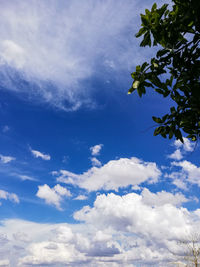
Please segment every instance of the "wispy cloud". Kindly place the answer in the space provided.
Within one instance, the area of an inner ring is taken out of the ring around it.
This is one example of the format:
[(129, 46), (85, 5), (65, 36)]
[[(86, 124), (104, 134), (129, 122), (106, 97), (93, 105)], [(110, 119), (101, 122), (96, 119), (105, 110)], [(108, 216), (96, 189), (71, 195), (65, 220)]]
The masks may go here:
[(89, 197), (88, 196), (84, 195), (79, 195), (75, 198), (73, 199), (76, 200), (85, 200)]
[(50, 160), (51, 159), (50, 155), (46, 154), (43, 153), (37, 150), (30, 149), (31, 152), (35, 158), (40, 158), (44, 160)]
[(37, 181), (39, 180), (35, 178), (28, 175), (14, 174), (17, 176), (23, 181), (27, 181), (25, 180), (30, 181)]
[(18, 203), (20, 202), (18, 196), (14, 193), (10, 193), (6, 191), (2, 190), (0, 190), (0, 199), (9, 200), (13, 202)]
[(9, 131), (10, 129), (11, 128), (7, 125), (4, 125), (2, 128), (2, 132), (5, 133)]
[[(23, 0), (19, 1), (13, 0), (12, 2), (3, 0), (1, 3), (1, 11), (0, 24), (4, 26), (0, 28), (0, 71), (1, 77), (0, 82), (3, 87), (16, 92), (25, 92), (31, 98), (37, 102), (43, 101), (62, 109), (69, 110), (75, 110), (82, 105), (93, 105), (90, 96), (91, 87), (88, 91), (82, 82), (98, 74), (97, 69), (101, 67), (101, 74), (112, 71), (114, 67), (116, 72), (124, 68), (129, 70), (132, 65), (137, 61), (141, 61), (141, 52), (137, 59), (134, 45), (137, 41), (134, 38), (134, 29), (137, 20), (139, 27), (139, 13), (142, 8), (141, 2), (128, 0), (124, 2), (123, 0), (115, 1), (95, 1), (90, 0), (84, 1), (43, 1)], [(28, 81), (31, 86), (24, 85), (21, 82), (19, 87), (16, 79)], [(12, 83), (12, 76), (16, 78)]]
[(7, 156), (0, 154), (0, 158), (1, 162), (5, 164), (10, 162), (16, 159), (14, 158), (16, 157), (8, 156)]

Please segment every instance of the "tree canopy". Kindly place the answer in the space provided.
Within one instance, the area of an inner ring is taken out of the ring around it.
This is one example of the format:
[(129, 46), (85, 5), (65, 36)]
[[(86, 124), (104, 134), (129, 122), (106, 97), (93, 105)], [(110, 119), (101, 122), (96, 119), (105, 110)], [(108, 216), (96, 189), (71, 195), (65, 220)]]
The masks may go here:
[(154, 57), (148, 62), (145, 62), (141, 65), (136, 66), (136, 70), (131, 75), (133, 79), (132, 85), (128, 92), (130, 94), (136, 90), (140, 97), (144, 96), (147, 88), (152, 88), (164, 97), (170, 97), (174, 102), (174, 106), (171, 107), (169, 113), (161, 117), (153, 117), (153, 119), (158, 125), (154, 131), (154, 135), (160, 135), (165, 138), (167, 137), (171, 139), (174, 135), (177, 140), (183, 141), (182, 133), (186, 132), (186, 137), (195, 142), (200, 136), (200, 44), (200, 0), (173, 0), (171, 9), (167, 3), (158, 8), (155, 2), (150, 10), (146, 9), (145, 14), (141, 14), (141, 27), (139, 31), (136, 35), (137, 38), (143, 36), (143, 40), (140, 44), (141, 47), (150, 46), (160, 46)]

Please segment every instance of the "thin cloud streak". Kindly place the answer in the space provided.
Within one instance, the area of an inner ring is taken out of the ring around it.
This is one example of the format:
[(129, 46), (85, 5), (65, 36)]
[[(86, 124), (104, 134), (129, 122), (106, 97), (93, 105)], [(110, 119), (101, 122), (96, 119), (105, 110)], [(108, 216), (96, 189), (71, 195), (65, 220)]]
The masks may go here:
[(37, 150), (30, 149), (31, 152), (35, 158), (40, 158), (44, 160), (50, 160), (51, 159), (50, 155), (46, 154), (43, 153)]

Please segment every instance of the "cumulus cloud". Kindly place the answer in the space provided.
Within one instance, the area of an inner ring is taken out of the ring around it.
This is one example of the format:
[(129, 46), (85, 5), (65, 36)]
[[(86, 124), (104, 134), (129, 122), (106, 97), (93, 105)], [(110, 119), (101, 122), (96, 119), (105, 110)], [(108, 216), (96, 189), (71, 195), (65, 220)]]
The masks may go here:
[(141, 194), (130, 193), (121, 196), (113, 193), (98, 195), (94, 203), (90, 206), (86, 206), (74, 213), (74, 217), (79, 223), (68, 224), (64, 223), (54, 224), (43, 224), (14, 219), (1, 221), (0, 228), (0, 240), (4, 245), (0, 247), (0, 254), (6, 255), (6, 251), (13, 251), (7, 258), (16, 266), (37, 265), (64, 266), (68, 265), (73, 266), (105, 266), (112, 267), (127, 266), (134, 267), (132, 263), (143, 266), (168, 266), (169, 262), (178, 258), (172, 254), (178, 250), (177, 241), (198, 230), (200, 226), (200, 213), (198, 209), (194, 211), (189, 211), (185, 208), (179, 206), (188, 200), (180, 193), (173, 194), (165, 191), (154, 193), (144, 188)]
[(174, 144), (173, 144), (176, 149), (172, 154), (168, 155), (168, 158), (173, 159), (178, 161), (182, 159), (183, 159), (184, 155), (188, 152), (192, 152), (194, 150), (195, 144), (188, 140), (187, 138), (183, 137), (184, 143), (183, 143), (179, 140), (175, 140)]
[(9, 200), (15, 203), (19, 203), (20, 202), (18, 196), (16, 194), (7, 192), (8, 191), (0, 190), (0, 199)]
[(182, 193), (177, 193), (173, 194), (165, 191), (164, 190), (160, 192), (154, 193), (151, 192), (146, 188), (142, 191), (141, 196), (142, 194), (144, 204), (152, 206), (162, 206), (165, 204), (171, 204), (175, 206), (181, 206), (182, 203), (189, 201)]
[(117, 190), (121, 187), (125, 187), (129, 185), (138, 185), (144, 182), (153, 183), (158, 182), (158, 177), (162, 174), (154, 162), (145, 162), (137, 158), (133, 157), (134, 158), (122, 158), (118, 160), (111, 160), (106, 164), (98, 168), (97, 167), (93, 167), (86, 172), (82, 174), (75, 174), (66, 170), (61, 170), (60, 172), (54, 173), (58, 175), (57, 181), (64, 183), (77, 185), (82, 188), (86, 189), (89, 191), (96, 191), (101, 189), (108, 190)]
[(51, 159), (50, 155), (42, 153), (42, 152), (35, 150), (30, 149), (31, 152), (35, 158), (40, 158), (44, 160), (50, 160)]
[(172, 183), (177, 187), (181, 189), (186, 191), (188, 190), (187, 183), (183, 181), (183, 177), (180, 176), (182, 175), (173, 175), (175, 176), (175, 180), (172, 173), (172, 176), (168, 176), (171, 178), (173, 178), (173, 182)]
[(174, 162), (173, 161), (172, 166), (180, 167), (181, 169), (181, 170), (177, 172), (173, 172), (169, 175), (173, 178), (173, 176), (179, 178), (179, 177), (183, 179), (184, 181), (193, 184), (198, 184), (196, 185), (200, 186), (200, 178), (199, 180), (200, 174), (200, 167), (198, 167), (194, 164), (191, 163), (191, 162), (184, 160), (185, 161), (178, 162)]
[(1, 162), (5, 164), (10, 162), (14, 160), (15, 160), (15, 158), (11, 156), (5, 156), (1, 154), (0, 153), (0, 158)]
[(178, 150), (174, 150), (176, 151), (172, 153), (173, 154), (168, 155), (168, 158), (177, 160), (181, 160), (183, 157), (182, 153), (181, 153), (180, 149), (176, 149)]
[(91, 154), (94, 156), (100, 155), (99, 154), (103, 146), (102, 144), (100, 144), (90, 147)]
[(143, 194), (132, 193), (121, 196), (111, 193), (107, 195), (104, 194), (97, 196), (93, 207), (86, 206), (79, 211), (75, 212), (74, 217), (75, 219), (83, 221), (89, 224), (91, 223), (95, 225), (100, 229), (103, 229), (107, 227), (111, 227), (118, 231), (123, 231), (140, 234), (149, 238), (157, 239), (168, 238), (179, 238), (186, 231), (192, 230), (191, 229), (189, 213), (186, 209), (175, 207), (182, 202), (188, 201), (182, 196), (172, 195), (172, 194), (165, 192), (154, 194), (144, 190)]
[(185, 160), (181, 161), (175, 161), (171, 162), (171, 167), (169, 172), (165, 173), (164, 177), (172, 179), (171, 180), (172, 184), (181, 189), (187, 191), (190, 189), (191, 185), (198, 185), (196, 186), (200, 187), (200, 179), (199, 181), (200, 173), (200, 167), (194, 164), (189, 161)]
[(55, 207), (59, 210), (62, 210), (61, 206), (61, 202), (62, 202), (64, 197), (70, 197), (71, 195), (70, 191), (63, 187), (58, 184), (52, 188), (51, 188), (46, 184), (45, 184), (41, 186), (38, 186), (38, 192), (37, 190), (36, 196), (42, 199), (44, 199), (47, 204), (57, 206)]

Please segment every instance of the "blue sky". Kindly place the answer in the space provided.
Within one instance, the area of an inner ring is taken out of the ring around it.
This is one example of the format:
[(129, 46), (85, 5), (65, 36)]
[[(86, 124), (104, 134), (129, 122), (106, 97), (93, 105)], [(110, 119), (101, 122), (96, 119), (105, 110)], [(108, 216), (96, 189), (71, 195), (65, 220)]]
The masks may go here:
[(176, 242), (197, 232), (200, 225), (199, 192), (200, 185), (199, 148), (185, 139), (184, 145), (174, 140), (166, 140), (160, 137), (153, 137), (153, 125), (152, 116), (166, 114), (172, 102), (157, 95), (150, 89), (142, 100), (136, 95), (126, 95), (131, 83), (130, 73), (136, 65), (151, 57), (153, 50), (139, 48), (139, 42), (134, 36), (140, 25), (139, 14), (152, 5), (153, 1), (90, 0), (47, 1), (4, 1), (0, 3), (1, 8), (0, 27), (0, 114), (0, 222), (0, 266), (126, 266), (130, 267), (145, 266), (167, 266), (178, 260), (181, 249)]

